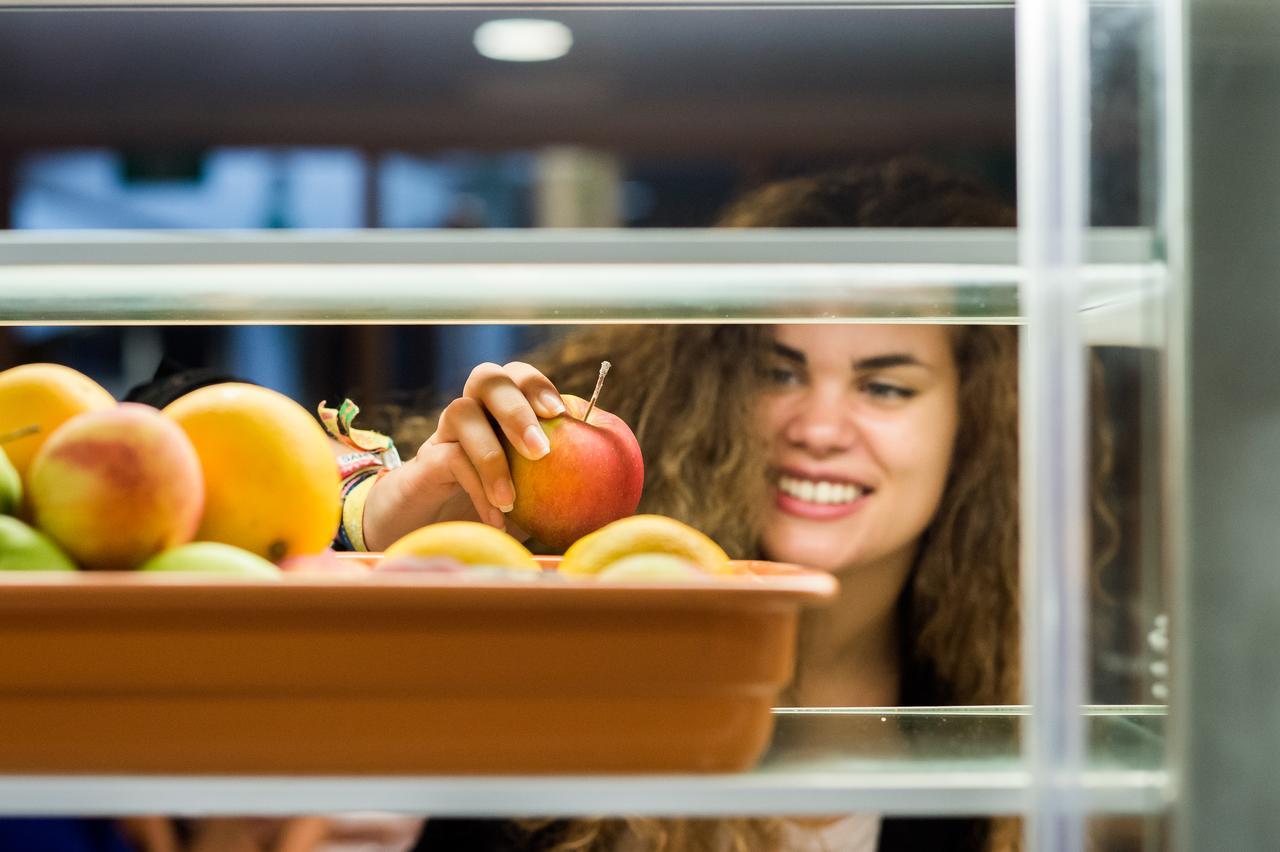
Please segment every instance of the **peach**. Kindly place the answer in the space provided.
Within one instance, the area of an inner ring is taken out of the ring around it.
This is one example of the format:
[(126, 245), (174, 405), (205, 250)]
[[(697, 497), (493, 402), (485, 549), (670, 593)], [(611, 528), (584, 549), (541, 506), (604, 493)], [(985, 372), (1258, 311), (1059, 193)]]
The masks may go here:
[(194, 448), (180, 427), (151, 407), (125, 402), (112, 409), (82, 413), (65, 421), (44, 443), (31, 462), (29, 500), (36, 526), (43, 530), (84, 569), (127, 570), (135, 568), (156, 554), (191, 540), (199, 524), (204, 500), (203, 474)]

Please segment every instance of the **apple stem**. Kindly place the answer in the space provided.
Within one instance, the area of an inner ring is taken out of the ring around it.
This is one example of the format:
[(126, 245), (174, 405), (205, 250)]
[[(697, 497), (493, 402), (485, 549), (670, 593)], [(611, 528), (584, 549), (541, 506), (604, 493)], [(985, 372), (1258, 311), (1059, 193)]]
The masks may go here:
[(583, 422), (587, 422), (589, 417), (595, 406), (605, 378), (611, 366), (610, 361), (602, 361), (596, 384), (589, 402), (588, 408), (582, 418)]
[(38, 432), (42, 429), (39, 424), (31, 424), (0, 435), (0, 446)]

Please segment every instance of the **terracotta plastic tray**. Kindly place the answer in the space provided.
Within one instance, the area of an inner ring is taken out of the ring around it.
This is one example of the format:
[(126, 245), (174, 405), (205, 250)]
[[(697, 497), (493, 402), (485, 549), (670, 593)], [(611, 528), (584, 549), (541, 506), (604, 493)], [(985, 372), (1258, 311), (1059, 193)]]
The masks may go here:
[(460, 576), (390, 573), (354, 578), (292, 575), (279, 582), (249, 582), (191, 575), (79, 574), (36, 579), (15, 572), (0, 579), (0, 773), (270, 773), (349, 774), (554, 773), (734, 771), (753, 766), (772, 733), (771, 704), (792, 675), (798, 609), (833, 596), (837, 584), (826, 574), (770, 563), (740, 563), (744, 576), (685, 583), (606, 584), (590, 579), (523, 582), (476, 580)]

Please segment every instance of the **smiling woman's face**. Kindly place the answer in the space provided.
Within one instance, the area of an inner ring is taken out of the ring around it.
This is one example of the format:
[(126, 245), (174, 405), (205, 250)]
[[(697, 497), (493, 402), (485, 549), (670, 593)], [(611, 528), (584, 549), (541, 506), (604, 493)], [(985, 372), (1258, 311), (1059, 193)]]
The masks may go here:
[(775, 328), (767, 390), (760, 403), (773, 476), (762, 544), (767, 557), (837, 572), (884, 561), (911, 560), (920, 536), (937, 509), (948, 475), (957, 425), (958, 376), (948, 330), (940, 325), (784, 325)]

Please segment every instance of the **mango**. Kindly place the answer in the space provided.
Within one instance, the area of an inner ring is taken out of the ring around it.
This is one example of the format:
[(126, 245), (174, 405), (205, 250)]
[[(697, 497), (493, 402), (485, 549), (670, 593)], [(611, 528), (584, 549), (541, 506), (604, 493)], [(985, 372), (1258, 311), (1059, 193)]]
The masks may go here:
[(624, 557), (605, 567), (596, 577), (601, 581), (627, 582), (642, 581), (658, 582), (699, 580), (708, 578), (710, 574), (686, 559), (678, 556), (662, 553), (641, 553)]
[(452, 521), (428, 525), (409, 533), (389, 546), (384, 553), (387, 559), (403, 556), (428, 557), (450, 557), (468, 565), (488, 565), (540, 571), (541, 567), (526, 548), (512, 536), (485, 524), (469, 521)]
[(701, 569), (714, 573), (733, 573), (726, 553), (710, 538), (695, 528), (669, 517), (657, 515), (637, 515), (616, 521), (576, 541), (564, 554), (559, 570), (566, 574), (596, 574), (624, 557), (639, 554), (668, 554), (685, 559)]
[(9, 459), (7, 453), (0, 446), (0, 515), (16, 515), (21, 505), (23, 489), (21, 478), (17, 470)]
[(64, 365), (42, 363), (20, 365), (0, 372), (0, 442), (23, 483), (28, 484), (28, 470), (38, 450), (62, 423), (79, 413), (115, 408), (116, 402), (111, 394), (87, 376)]
[(277, 563), (294, 556), (321, 553), (332, 541), (338, 529), (341, 507), (338, 466), (321, 424), (304, 407), (274, 390), (243, 383), (221, 383), (200, 388), (177, 399), (165, 408), (163, 413), (179, 425), (193, 443), (204, 474), (205, 510), (196, 538), (235, 545)]

